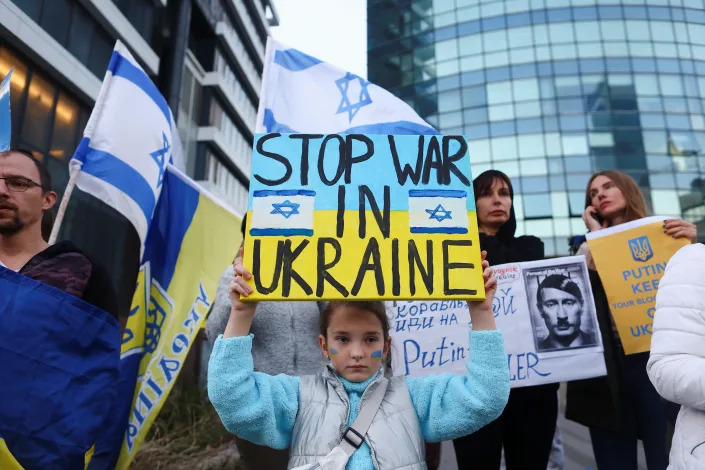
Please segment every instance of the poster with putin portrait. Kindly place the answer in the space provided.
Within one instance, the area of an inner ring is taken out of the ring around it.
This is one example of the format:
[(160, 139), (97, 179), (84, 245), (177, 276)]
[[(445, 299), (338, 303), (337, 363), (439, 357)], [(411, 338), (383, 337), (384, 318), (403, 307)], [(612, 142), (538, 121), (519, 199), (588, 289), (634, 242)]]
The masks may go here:
[[(584, 256), (573, 256), (540, 261), (506, 264), (492, 267), (499, 284), (493, 303), (493, 310), (497, 326), (504, 334), (512, 388), (596, 377), (606, 374), (601, 337)], [(469, 330), (472, 326), (466, 301), (441, 300), (437, 301), (394, 301), (387, 304), (392, 340), (392, 367), (394, 375), (421, 376), (446, 372), (464, 374), (469, 353)]]

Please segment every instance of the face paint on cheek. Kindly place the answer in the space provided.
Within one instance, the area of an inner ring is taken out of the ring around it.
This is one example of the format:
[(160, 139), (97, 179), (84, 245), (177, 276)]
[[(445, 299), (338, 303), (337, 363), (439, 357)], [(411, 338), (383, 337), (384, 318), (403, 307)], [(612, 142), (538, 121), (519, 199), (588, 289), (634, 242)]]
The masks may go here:
[(381, 350), (377, 350), (379, 351), (372, 352), (370, 356), (371, 358), (372, 359), (377, 361), (382, 359), (382, 352)]
[(335, 357), (339, 355), (339, 351), (333, 348), (330, 348), (329, 351), (329, 353), (331, 357)]

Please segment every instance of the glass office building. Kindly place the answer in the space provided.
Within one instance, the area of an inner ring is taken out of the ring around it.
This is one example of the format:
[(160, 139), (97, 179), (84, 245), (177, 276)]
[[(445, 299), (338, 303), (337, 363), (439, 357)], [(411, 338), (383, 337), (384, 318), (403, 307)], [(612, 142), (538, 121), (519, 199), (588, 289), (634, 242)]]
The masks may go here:
[(654, 214), (679, 216), (698, 224), (701, 239), (705, 234), (705, 2), (701, 0), (368, 0), (368, 78), (399, 96), (442, 132), (468, 136), (474, 175), (492, 167), (505, 172), (513, 179), (519, 234), (533, 234), (545, 240), (547, 256), (566, 254), (568, 236), (586, 232), (582, 219), (586, 184), (592, 172), (614, 168), (630, 174), (640, 185)]

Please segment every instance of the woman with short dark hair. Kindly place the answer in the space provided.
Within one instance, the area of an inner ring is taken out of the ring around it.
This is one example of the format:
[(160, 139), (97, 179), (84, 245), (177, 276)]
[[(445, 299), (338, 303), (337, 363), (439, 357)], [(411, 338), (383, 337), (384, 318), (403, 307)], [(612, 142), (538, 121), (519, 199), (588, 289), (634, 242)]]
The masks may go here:
[[(471, 435), (454, 440), (454, 444), (459, 470), (474, 468), (486, 470), (499, 469), (503, 447), (507, 470), (546, 470), (555, 432), (558, 407), (557, 394), (558, 384), (549, 384), (511, 389), (508, 405), (499, 418)], [(489, 170), (479, 175), (473, 182), (480, 242), (480, 248), (487, 251), (487, 259), (491, 266), (507, 263), (540, 260), (545, 256), (543, 242), (535, 236), (515, 237), (516, 223), (513, 205), (513, 191), (510, 179), (501, 171)]]

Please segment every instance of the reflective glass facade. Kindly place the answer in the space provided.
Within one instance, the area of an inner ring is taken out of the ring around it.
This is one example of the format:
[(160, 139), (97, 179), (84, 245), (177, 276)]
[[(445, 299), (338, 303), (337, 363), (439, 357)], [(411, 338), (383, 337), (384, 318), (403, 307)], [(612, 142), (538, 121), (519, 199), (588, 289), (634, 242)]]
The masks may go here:
[(547, 256), (566, 254), (568, 236), (585, 232), (582, 220), (585, 187), (592, 172), (614, 168), (632, 175), (643, 190), (654, 214), (679, 216), (698, 224), (700, 237), (705, 236), (705, 2), (701, 0), (531, 0), (484, 1), (472, 0), (368, 0), (368, 78), (408, 102), (422, 117), (445, 133), (463, 134), (468, 136), (474, 175), (492, 167), (507, 173), (513, 180), (519, 234), (533, 234), (545, 240)]

